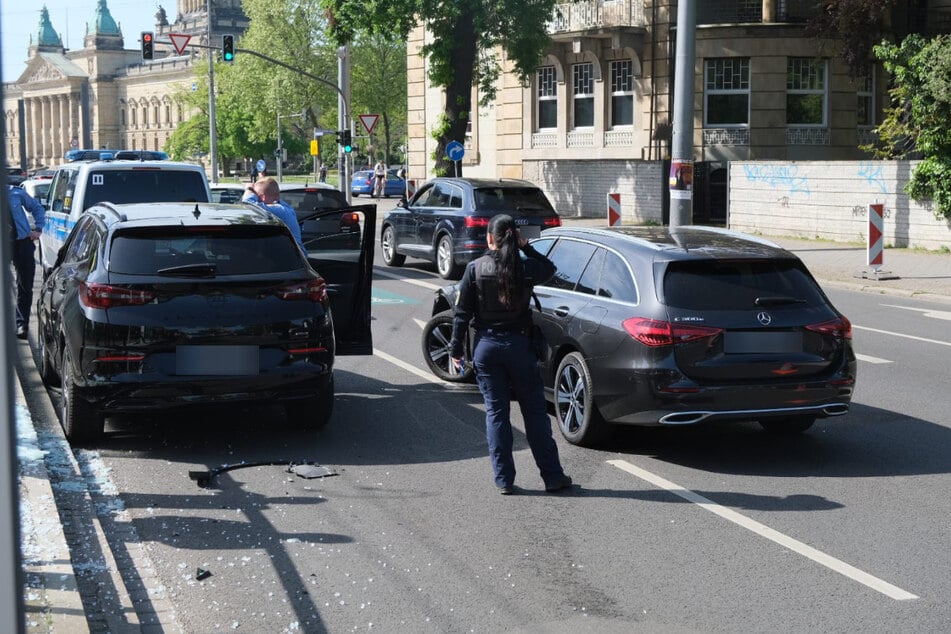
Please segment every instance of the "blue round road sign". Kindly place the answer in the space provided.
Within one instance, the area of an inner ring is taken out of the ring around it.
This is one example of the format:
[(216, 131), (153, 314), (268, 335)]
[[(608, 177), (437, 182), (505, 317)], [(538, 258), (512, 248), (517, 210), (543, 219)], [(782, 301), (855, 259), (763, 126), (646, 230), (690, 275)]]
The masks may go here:
[(258, 172), (264, 171), (266, 167), (266, 163), (263, 159), (259, 159), (256, 164), (256, 169), (257, 167)]
[(446, 145), (446, 157), (453, 161), (458, 161), (463, 158), (465, 151), (463, 144), (457, 141), (452, 141)]

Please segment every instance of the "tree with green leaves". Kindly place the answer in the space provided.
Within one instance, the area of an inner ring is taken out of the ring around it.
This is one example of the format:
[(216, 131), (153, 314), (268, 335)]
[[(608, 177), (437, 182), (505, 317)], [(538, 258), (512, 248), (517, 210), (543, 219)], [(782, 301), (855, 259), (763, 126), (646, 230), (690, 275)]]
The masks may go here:
[(867, 75), (872, 56), (872, 48), (888, 31), (889, 13), (892, 7), (897, 4), (897, 0), (828, 0), (822, 3), (821, 10), (807, 25), (807, 33), (818, 37), (838, 41), (841, 45), (840, 56), (847, 66), (853, 78)]
[(445, 156), (445, 148), (450, 141), (464, 139), (472, 107), (472, 88), (478, 86), (481, 103), (490, 103), (495, 97), (497, 80), (501, 70), (498, 51), (503, 51), (518, 77), (525, 82), (532, 76), (550, 39), (546, 26), (553, 16), (556, 0), (457, 0), (450, 2), (439, 0), (319, 0), (329, 14), (331, 33), (337, 43), (351, 44), (360, 32), (376, 34), (396, 34), (405, 40), (410, 30), (420, 23), (424, 25), (428, 34), (427, 42), (422, 48), (422, 54), (428, 61), (428, 76), (432, 84), (445, 90), (445, 102), (441, 125), (431, 132), (437, 141), (434, 158), (437, 173), (449, 173), (450, 165)]
[(892, 77), (892, 86), (889, 91), (891, 106), (885, 109), (885, 117), (877, 132), (883, 144), (875, 150), (880, 158), (901, 158), (919, 156), (923, 159), (915, 168), (911, 179), (905, 188), (906, 192), (917, 200), (930, 198), (934, 201), (936, 217), (951, 219), (951, 128), (948, 124), (951, 119), (951, 36), (944, 35), (929, 39), (919, 35), (909, 35), (899, 44), (884, 42), (874, 47), (874, 51)]
[[(393, 150), (396, 143), (405, 144), (407, 125), (406, 88), (407, 84), (406, 67), (406, 46), (404, 41), (398, 40), (391, 34), (361, 34), (351, 48), (351, 97), (355, 106), (366, 110), (365, 114), (378, 114), (380, 118), (370, 139), (374, 149), (373, 158), (382, 158), (387, 165), (393, 164)], [(365, 132), (358, 126), (358, 132)]]

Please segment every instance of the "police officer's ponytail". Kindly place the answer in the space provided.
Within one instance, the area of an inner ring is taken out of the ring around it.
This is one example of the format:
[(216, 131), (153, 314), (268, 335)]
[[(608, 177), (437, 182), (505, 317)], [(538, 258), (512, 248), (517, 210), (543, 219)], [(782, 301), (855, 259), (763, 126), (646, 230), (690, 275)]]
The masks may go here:
[(487, 230), (493, 237), (497, 249), (493, 254), (497, 264), (496, 277), (498, 282), (499, 298), (500, 303), (506, 306), (511, 306), (516, 303), (522, 294), (523, 280), (523, 268), (520, 252), (518, 232), (513, 218), (506, 214), (500, 214), (492, 217), (488, 225)]

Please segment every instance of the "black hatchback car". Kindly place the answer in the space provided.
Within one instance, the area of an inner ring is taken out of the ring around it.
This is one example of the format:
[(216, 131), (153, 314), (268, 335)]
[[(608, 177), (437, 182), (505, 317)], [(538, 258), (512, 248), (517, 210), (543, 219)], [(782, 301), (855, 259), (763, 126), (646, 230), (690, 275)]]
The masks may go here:
[(314, 428), (327, 424), (333, 409), (335, 354), (372, 354), (369, 307), (375, 220), (373, 207), (326, 211), (337, 226), (341, 215), (360, 215), (364, 240), (353, 249), (309, 247), (305, 255), (283, 222), (257, 206), (204, 203), (151, 203), (118, 205), (99, 203), (83, 214), (69, 235), (39, 293), (37, 309), (41, 377), (49, 384), (62, 384), (62, 424), (69, 440), (90, 440), (101, 436), (108, 413), (153, 411), (186, 406), (268, 400), (282, 402), (295, 423)]
[[(622, 227), (608, 229), (562, 228), (547, 231), (532, 244), (555, 263), (558, 274), (547, 285), (534, 287), (541, 310), (532, 316), (547, 338), (541, 369), (548, 399), (552, 402), (561, 433), (570, 443), (588, 445), (603, 439), (613, 423), (629, 425), (690, 425), (718, 421), (756, 421), (769, 432), (802, 432), (818, 418), (844, 414), (848, 412), (857, 374), (850, 321), (833, 306), (801, 261), (793, 254), (768, 241), (733, 232), (705, 227)], [(450, 296), (438, 294), (431, 327), (424, 331), (423, 349), (434, 372), (450, 381), (458, 378), (444, 375)]]
[(411, 200), (403, 202), (384, 216), (381, 229), (381, 245), (384, 263), (390, 266), (402, 266), (407, 256), (434, 261), (438, 274), (445, 279), (457, 279), (467, 263), (482, 255), (487, 247), (486, 230), (490, 218), (501, 213), (512, 215), (523, 236), (530, 239), (539, 236), (544, 229), (561, 226), (560, 218), (542, 190), (528, 181), (511, 179), (435, 178), (420, 188)]

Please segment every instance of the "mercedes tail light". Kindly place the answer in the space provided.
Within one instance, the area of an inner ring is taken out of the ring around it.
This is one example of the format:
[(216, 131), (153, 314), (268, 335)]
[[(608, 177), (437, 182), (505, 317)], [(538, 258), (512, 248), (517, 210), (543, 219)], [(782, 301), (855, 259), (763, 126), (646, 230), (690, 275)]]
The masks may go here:
[(812, 331), (825, 335), (852, 340), (852, 326), (850, 322), (846, 317), (843, 316), (835, 319), (806, 326), (806, 329)]
[(666, 321), (643, 318), (631, 318), (624, 321), (622, 325), (626, 332), (632, 337), (645, 345), (653, 347), (681, 344), (701, 339), (709, 339), (709, 343), (723, 332), (721, 328), (692, 325), (674, 324)]

